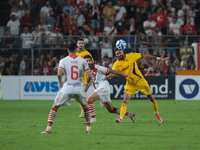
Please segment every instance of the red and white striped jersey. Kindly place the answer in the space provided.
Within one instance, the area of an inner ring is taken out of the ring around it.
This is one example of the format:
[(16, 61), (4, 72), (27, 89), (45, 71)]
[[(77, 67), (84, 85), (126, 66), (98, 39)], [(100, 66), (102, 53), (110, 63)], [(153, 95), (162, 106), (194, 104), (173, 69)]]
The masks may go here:
[(84, 72), (90, 71), (90, 67), (89, 69), (87, 62), (82, 58), (76, 55), (68, 55), (68, 56), (60, 60), (59, 65), (59, 69), (62, 69), (67, 77), (67, 81), (64, 83), (64, 87), (65, 85), (74, 84), (79, 84), (79, 85), (83, 83), (83, 78)]
[(109, 83), (106, 79), (105, 81), (106, 74), (110, 73), (109, 72), (109, 69), (105, 67), (97, 65), (94, 64), (94, 69), (90, 71), (92, 71), (92, 82), (95, 89), (98, 88), (98, 87), (103, 85), (104, 86), (109, 86)]

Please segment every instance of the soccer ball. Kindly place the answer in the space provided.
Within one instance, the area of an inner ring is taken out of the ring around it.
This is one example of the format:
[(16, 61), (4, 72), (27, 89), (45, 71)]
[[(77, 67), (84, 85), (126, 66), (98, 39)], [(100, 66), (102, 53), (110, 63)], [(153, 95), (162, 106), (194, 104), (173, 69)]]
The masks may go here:
[(118, 50), (122, 50), (126, 48), (126, 42), (123, 40), (121, 39), (116, 42), (116, 47)]

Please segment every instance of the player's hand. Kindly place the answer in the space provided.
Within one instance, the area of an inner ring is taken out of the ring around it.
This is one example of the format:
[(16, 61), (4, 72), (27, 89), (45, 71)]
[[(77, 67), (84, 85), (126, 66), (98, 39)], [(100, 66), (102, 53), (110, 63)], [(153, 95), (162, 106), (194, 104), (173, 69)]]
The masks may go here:
[(169, 57), (164, 57), (166, 58), (160, 58), (160, 61), (164, 61), (169, 59)]
[(111, 79), (112, 77), (112, 75), (110, 74), (108, 75), (106, 75), (105, 79)]
[(62, 88), (63, 86), (63, 82), (61, 82), (60, 84), (59, 82), (59, 87)]

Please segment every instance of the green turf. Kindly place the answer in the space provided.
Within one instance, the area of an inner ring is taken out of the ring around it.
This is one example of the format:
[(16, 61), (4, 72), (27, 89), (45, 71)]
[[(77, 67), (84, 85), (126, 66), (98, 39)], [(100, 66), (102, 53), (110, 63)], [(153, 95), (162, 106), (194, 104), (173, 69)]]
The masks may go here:
[[(71, 107), (60, 107), (56, 118), (52, 128), (52, 134), (48, 135), (42, 135), (39, 133), (46, 128), (48, 115), (53, 102), (54, 101), (0, 101), (0, 149), (3, 150), (81, 150), (115, 150), (121, 149), (124, 150), (166, 150), (170, 149), (177, 150), (200, 150), (200, 116), (199, 111), (200, 101), (185, 101), (163, 100), (157, 100), (160, 113), (163, 119), (163, 124), (159, 123), (153, 113), (152, 107), (149, 101), (145, 100), (135, 100), (129, 102), (127, 111), (134, 111), (136, 114), (136, 119), (135, 123), (131, 123), (129, 119), (126, 116), (122, 124), (115, 123), (114, 120), (119, 115), (108, 113), (106, 109), (100, 106), (99, 101), (95, 101), (96, 109), (96, 115), (98, 123), (96, 124), (92, 124), (92, 134), (85, 134), (85, 128), (84, 119), (79, 117), (80, 109), (78, 103), (71, 101)], [(113, 101), (113, 104), (116, 108), (121, 106), (122, 100), (118, 101)]]

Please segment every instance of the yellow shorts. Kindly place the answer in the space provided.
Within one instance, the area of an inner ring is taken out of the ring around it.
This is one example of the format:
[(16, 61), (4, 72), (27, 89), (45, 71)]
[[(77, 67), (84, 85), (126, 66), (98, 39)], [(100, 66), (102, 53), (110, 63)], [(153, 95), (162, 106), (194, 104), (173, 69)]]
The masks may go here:
[(131, 94), (132, 98), (134, 96), (135, 92), (139, 90), (140, 91), (146, 95), (147, 95), (151, 94), (151, 90), (148, 83), (145, 79), (140, 79), (137, 83), (136, 85), (128, 84), (126, 84), (125, 91), (124, 92), (128, 94)]

